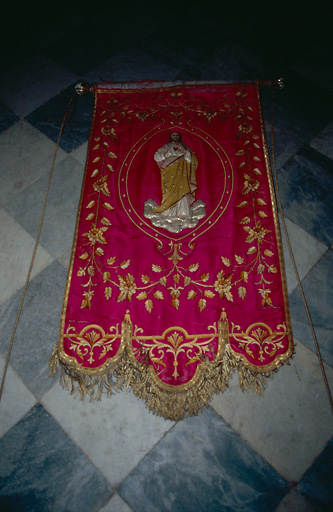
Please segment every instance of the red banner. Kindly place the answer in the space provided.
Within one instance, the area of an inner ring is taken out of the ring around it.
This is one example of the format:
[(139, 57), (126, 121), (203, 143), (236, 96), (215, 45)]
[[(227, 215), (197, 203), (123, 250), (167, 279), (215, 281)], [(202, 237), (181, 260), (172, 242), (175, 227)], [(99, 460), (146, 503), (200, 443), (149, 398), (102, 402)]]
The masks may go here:
[(95, 103), (87, 160), (70, 267), (64, 300), (59, 341), (51, 357), (51, 366), (56, 367), (59, 362), (65, 371), (67, 382), (82, 395), (99, 396), (103, 389), (109, 392), (126, 384), (156, 412), (174, 419), (197, 413), (215, 391), (224, 390), (232, 371), (238, 371), (241, 385), (260, 392), (264, 385), (263, 376), (280, 366), (293, 354), (293, 347), (277, 213), (260, 108), (258, 86), (254, 84), (168, 86), (131, 89), (113, 89), (108, 83), (94, 87)]

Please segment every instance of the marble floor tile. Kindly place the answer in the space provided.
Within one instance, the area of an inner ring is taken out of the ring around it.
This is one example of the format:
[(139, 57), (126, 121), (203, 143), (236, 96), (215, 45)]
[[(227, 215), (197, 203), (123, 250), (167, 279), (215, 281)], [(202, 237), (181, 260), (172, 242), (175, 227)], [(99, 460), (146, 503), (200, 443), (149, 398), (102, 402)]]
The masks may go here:
[(0, 440), (0, 448), (2, 461), (0, 473), (1, 486), (0, 491), (0, 506), (3, 511), (19, 512), (23, 511), (39, 512), (43, 511), (58, 512), (91, 512), (98, 511), (103, 503), (112, 495), (112, 489), (106, 480), (84, 454), (72, 442), (67, 435), (41, 405), (38, 404)]
[[(117, 484), (130, 472), (173, 425), (171, 421), (155, 416), (146, 409), (144, 403), (140, 401), (131, 393), (122, 392), (116, 394), (110, 398), (103, 396), (101, 401), (89, 402), (89, 400), (82, 401), (71, 396), (56, 383), (43, 397), (43, 402), (46, 407), (76, 443), (87, 455), (113, 486)], [(95, 429), (98, 424), (98, 431)]]
[[(37, 396), (41, 396), (46, 390), (50, 388), (54, 380), (49, 378), (48, 361), (52, 350), (58, 338), (61, 308), (66, 278), (66, 271), (60, 263), (53, 262), (30, 282), (27, 291), (15, 337), (10, 361), (11, 365), (23, 380), (27, 387)], [(0, 307), (0, 349), (3, 355), (7, 352), (21, 298), (21, 290)]]
[(315, 137), (310, 141), (310, 146), (314, 149), (332, 159), (333, 159), (333, 122), (327, 126)]
[(57, 142), (62, 121), (72, 96), (73, 100), (67, 120), (71, 119), (63, 131), (60, 142), (60, 147), (69, 153), (81, 145), (89, 139), (90, 128), (91, 124), (94, 100), (93, 94), (88, 93), (82, 96), (77, 96), (75, 92), (75, 83), (58, 94), (29, 114), (26, 118), (30, 123), (55, 142)]
[(115, 493), (107, 504), (100, 509), (99, 512), (131, 512), (134, 510), (130, 507), (129, 507), (119, 495)]
[(40, 55), (33, 57), (1, 76), (0, 87), (0, 98), (11, 110), (21, 117), (24, 117), (47, 101), (61, 91), (80, 78), (64, 67)]
[[(302, 228), (293, 222), (286, 218), (285, 219), (286, 227), (298, 273), (301, 280), (305, 277), (322, 256), (327, 251), (328, 247), (302, 229)], [(280, 225), (283, 247), (284, 258), (287, 283), (288, 294), (291, 294), (296, 288), (298, 284), (284, 229), (280, 219)]]
[(0, 102), (0, 133), (6, 130), (17, 122), (19, 121), (19, 117), (13, 112)]
[[(45, 174), (50, 172), (56, 148), (55, 144), (38, 130), (25, 121), (21, 121), (0, 135), (0, 206), (4, 205), (28, 186)], [(56, 157), (57, 164), (65, 158), (66, 154), (60, 147)]]
[[(302, 282), (303, 289), (316, 334), (322, 358), (333, 367), (332, 331), (333, 325), (333, 293), (329, 277), (332, 273), (333, 263), (333, 251), (329, 250), (319, 261), (313, 269)], [(297, 287), (289, 298), (290, 309), (293, 332), (297, 339), (300, 339), (310, 349), (316, 353), (315, 345), (312, 332), (299, 288)]]
[(58, 257), (58, 261), (63, 265), (66, 270), (69, 268), (70, 261), (72, 252), (72, 248), (70, 248), (63, 253), (63, 254)]
[[(26, 281), (35, 244), (35, 239), (4, 209), (0, 209), (0, 266), (1, 270), (0, 279), (0, 304), (2, 304), (23, 287)], [(32, 278), (38, 274), (52, 262), (53, 258), (45, 249), (39, 246), (37, 252), (34, 265), (32, 271)]]
[(299, 225), (306, 231), (327, 245), (331, 245), (333, 238), (333, 207), (331, 191), (333, 187), (333, 162), (326, 157), (315, 151), (310, 148), (303, 148), (300, 152), (281, 169), (278, 174), (278, 180), (284, 215)]
[(310, 503), (301, 495), (294, 489), (281, 501), (275, 512), (318, 512), (318, 510), (314, 508), (312, 504)]
[[(297, 482), (324, 448), (332, 433), (333, 419), (327, 394), (317, 357), (301, 343), (297, 343), (294, 359), (299, 376), (301, 380), (299, 381), (293, 364), (283, 366), (274, 377), (269, 379), (263, 398), (258, 397), (251, 393), (243, 393), (240, 389), (237, 376), (233, 377), (226, 392), (214, 395), (211, 405), (226, 422), (281, 474), (288, 480)], [(333, 384), (333, 370), (327, 366), (326, 370), (331, 388)]]
[[(72, 246), (74, 232), (84, 170), (77, 161), (68, 156), (55, 166), (48, 197), (40, 239), (40, 243), (53, 257), (58, 257)], [(7, 204), (6, 209), (33, 236), (37, 236), (38, 229), (48, 182), (49, 176), (46, 174), (14, 198)]]
[[(1, 395), (0, 410), (1, 419), (0, 426), (0, 438), (8, 431), (36, 404), (37, 400), (24, 384), (20, 378), (15, 372), (9, 363), (5, 380), (2, 396)], [(0, 354), (0, 375), (2, 380), (5, 367), (5, 363), (7, 356), (7, 352), (4, 352), (3, 357)]]
[(333, 508), (333, 440), (332, 438), (316, 461), (303, 478), (297, 488), (300, 493), (308, 499), (315, 509), (324, 512), (330, 512)]
[(131, 474), (118, 486), (118, 491), (136, 512), (166, 512), (197, 512), (238, 511), (245, 510), (249, 512), (263, 510), (272, 512), (290, 488), (288, 483), (258, 455), (210, 409), (206, 409), (196, 417), (190, 417), (177, 424), (154, 448)]
[(104, 81), (118, 82), (148, 80), (175, 80), (180, 70), (162, 62), (160, 62), (150, 55), (136, 48), (130, 48), (117, 53), (115, 56), (102, 63), (96, 68), (82, 78), (89, 83), (98, 83)]
[[(278, 170), (290, 160), (303, 146), (303, 142), (294, 137), (280, 129), (275, 127), (274, 130), (274, 147), (275, 161), (276, 169)], [(270, 118), (269, 121), (265, 122), (265, 129), (267, 141), (268, 149), (270, 157), (271, 167), (273, 173), (272, 138), (271, 123), (271, 119)], [(270, 113), (269, 110), (266, 114), (269, 119), (270, 117)]]
[(73, 150), (70, 154), (70, 156), (76, 160), (84, 167), (85, 167), (87, 155), (88, 147), (88, 141), (86, 141), (80, 146)]

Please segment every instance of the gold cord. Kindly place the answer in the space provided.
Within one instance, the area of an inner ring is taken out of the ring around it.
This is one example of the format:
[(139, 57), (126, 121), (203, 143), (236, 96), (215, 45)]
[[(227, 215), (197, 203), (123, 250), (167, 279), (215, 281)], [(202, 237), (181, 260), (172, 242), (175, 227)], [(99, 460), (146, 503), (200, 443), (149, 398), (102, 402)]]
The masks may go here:
[(315, 344), (323, 378), (330, 402), (332, 412), (333, 414), (333, 404), (332, 395), (329, 386), (317, 338), (311, 316), (307, 303), (303, 288), (296, 264), (287, 229), (283, 212), (281, 200), (278, 183), (275, 156), (274, 126), (274, 85), (272, 88), (272, 100), (271, 123), (271, 133), (272, 155), (273, 170), (275, 181), (275, 189), (282, 222), (286, 238), (289, 251), (293, 265), (298, 284), (312, 333)]
[(1, 400), (3, 391), (8, 368), (10, 358), (17, 328), (27, 290), (38, 247), (42, 227), (44, 219), (47, 201), (56, 159), (57, 154), (59, 147), (60, 141), (63, 131), (65, 127), (65, 123), (72, 103), (75, 97), (75, 94), (73, 94), (68, 104), (63, 117), (57, 141), (56, 147), (50, 172), (47, 186), (45, 195), (43, 207), (40, 219), (39, 227), (31, 260), (25, 284), (22, 295), (21, 300), (13, 330), (8, 351), (3, 374), (2, 379), (0, 391), (0, 402)]

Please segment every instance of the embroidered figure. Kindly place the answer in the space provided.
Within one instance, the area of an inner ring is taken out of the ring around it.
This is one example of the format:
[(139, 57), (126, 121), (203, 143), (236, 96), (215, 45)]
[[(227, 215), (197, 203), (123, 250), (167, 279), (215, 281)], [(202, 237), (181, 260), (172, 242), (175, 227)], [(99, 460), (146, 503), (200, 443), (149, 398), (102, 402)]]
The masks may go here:
[(162, 201), (159, 206), (154, 200), (150, 199), (145, 202), (144, 216), (150, 219), (153, 225), (157, 227), (161, 227), (171, 232), (177, 233), (186, 228), (192, 228), (196, 226), (201, 218), (206, 217), (205, 204), (203, 201), (194, 202), (197, 188), (196, 172), (198, 165), (198, 160), (194, 152), (182, 142), (182, 137), (180, 133), (175, 131), (170, 134), (169, 142), (156, 151), (154, 158), (160, 170), (161, 174)]

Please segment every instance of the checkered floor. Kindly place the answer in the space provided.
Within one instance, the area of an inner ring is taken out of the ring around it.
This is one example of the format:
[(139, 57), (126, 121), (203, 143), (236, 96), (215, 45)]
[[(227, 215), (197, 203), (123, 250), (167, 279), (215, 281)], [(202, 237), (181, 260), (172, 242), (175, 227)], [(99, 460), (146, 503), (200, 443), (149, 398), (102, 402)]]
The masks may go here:
[[(153, 415), (130, 393), (120, 393), (110, 399), (92, 403), (75, 400), (60, 388), (57, 378), (49, 379), (47, 361), (58, 336), (60, 314), (83, 173), (94, 97), (90, 94), (78, 98), (75, 115), (63, 134), (53, 176), (37, 256), (17, 330), (0, 409), (0, 507), (1, 511), (118, 512), (212, 512), (216, 511), (293, 512), (329, 511), (333, 509), (332, 456), (333, 418), (309, 324), (287, 247), (284, 242), (287, 279), (296, 354), (293, 362), (278, 371), (262, 399), (241, 392), (235, 378), (226, 392), (215, 396), (208, 409), (177, 424)], [(180, 80), (223, 80), (230, 81), (285, 78), (286, 86), (275, 94), (275, 139), (278, 180), (288, 232), (318, 339), (329, 383), (333, 389), (332, 349), (333, 299), (331, 280), (333, 261), (333, 143), (332, 100), (333, 84), (328, 23), (312, 14), (304, 16), (271, 12), (268, 18), (257, 16), (252, 6), (227, 8), (220, 1), (213, 7), (195, 1), (157, 6), (152, 2), (124, 2), (98, 15), (99, 4), (87, 8), (53, 5), (47, 13), (31, 6), (9, 8), (1, 38), (0, 115), (0, 360), (1, 376), (32, 253), (61, 119), (76, 84), (81, 78), (91, 83), (103, 81)], [(262, 102), (268, 140), (271, 126), (271, 88), (263, 87)]]

